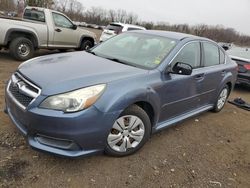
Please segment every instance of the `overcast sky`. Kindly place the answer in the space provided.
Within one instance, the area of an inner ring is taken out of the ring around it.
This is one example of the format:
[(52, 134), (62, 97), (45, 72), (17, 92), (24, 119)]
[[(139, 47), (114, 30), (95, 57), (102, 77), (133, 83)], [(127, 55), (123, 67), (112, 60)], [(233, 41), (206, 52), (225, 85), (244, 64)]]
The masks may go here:
[(133, 12), (137, 14), (141, 20), (146, 21), (152, 21), (156, 22), (161, 21), (167, 22), (171, 24), (175, 24), (186, 23), (193, 25), (194, 24), (200, 24), (202, 23), (210, 25), (223, 25), (226, 27), (230, 27), (234, 28), (238, 31), (245, 34), (250, 35), (250, 0), (80, 0), (85, 8), (89, 8), (95, 6), (102, 7), (106, 9), (124, 9), (129, 12)]

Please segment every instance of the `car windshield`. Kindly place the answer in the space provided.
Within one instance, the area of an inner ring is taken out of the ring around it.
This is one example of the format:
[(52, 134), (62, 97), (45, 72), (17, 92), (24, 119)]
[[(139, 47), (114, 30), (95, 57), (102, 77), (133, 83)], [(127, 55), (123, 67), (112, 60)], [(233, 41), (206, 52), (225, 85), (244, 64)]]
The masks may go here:
[(176, 45), (177, 41), (169, 38), (146, 34), (136, 33), (127, 32), (116, 36), (99, 45), (91, 51), (93, 54), (121, 63), (127, 64), (129, 65), (147, 69), (152, 69), (158, 66), (162, 61), (170, 52)]

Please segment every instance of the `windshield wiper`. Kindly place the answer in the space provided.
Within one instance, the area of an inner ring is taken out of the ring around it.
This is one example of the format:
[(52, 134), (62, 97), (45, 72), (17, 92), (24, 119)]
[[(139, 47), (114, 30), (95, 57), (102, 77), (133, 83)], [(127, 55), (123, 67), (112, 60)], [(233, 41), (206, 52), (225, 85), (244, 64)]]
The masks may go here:
[(109, 57), (105, 57), (105, 58), (110, 60), (113, 61), (123, 64), (135, 67), (138, 67), (135, 65), (130, 63), (123, 60), (122, 60), (115, 58)]

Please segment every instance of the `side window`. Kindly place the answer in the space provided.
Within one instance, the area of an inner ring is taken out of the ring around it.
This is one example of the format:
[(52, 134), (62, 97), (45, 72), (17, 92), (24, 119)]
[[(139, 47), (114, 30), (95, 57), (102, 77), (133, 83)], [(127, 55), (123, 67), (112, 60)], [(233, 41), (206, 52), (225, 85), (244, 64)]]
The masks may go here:
[(219, 52), (220, 50), (220, 64), (224, 64), (225, 60), (225, 56), (224, 52), (220, 49)]
[(200, 67), (200, 61), (201, 57), (200, 52), (200, 43), (198, 42), (193, 42), (191, 43), (186, 45), (179, 53), (174, 60), (172, 64), (173, 67), (177, 62), (185, 63), (190, 65), (194, 68)]
[(32, 20), (40, 22), (45, 22), (45, 16), (43, 11), (34, 10), (28, 9), (26, 9), (24, 13), (23, 18), (26, 19)]
[(220, 62), (219, 54), (219, 50), (218, 47), (211, 43), (205, 42), (203, 43), (204, 51), (204, 65), (205, 67), (210, 66), (218, 65)]
[(73, 26), (73, 25), (67, 18), (62, 15), (56, 13), (52, 13), (53, 18), (54, 22), (57, 27), (72, 28)]

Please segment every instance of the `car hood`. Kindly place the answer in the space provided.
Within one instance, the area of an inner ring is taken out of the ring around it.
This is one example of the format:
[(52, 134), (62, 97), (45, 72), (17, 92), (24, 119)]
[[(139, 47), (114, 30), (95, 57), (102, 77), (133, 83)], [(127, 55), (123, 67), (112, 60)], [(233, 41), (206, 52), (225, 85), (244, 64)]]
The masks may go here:
[(18, 70), (22, 75), (42, 89), (42, 95), (49, 95), (66, 92), (72, 90), (89, 86), (97, 84), (106, 83), (121, 79), (125, 79), (128, 77), (139, 75), (147, 73), (147, 70), (142, 69), (126, 65), (102, 58), (86, 52), (70, 52), (72, 53), (67, 53), (50, 55), (42, 57), (35, 58), (24, 63), (19, 66)]

